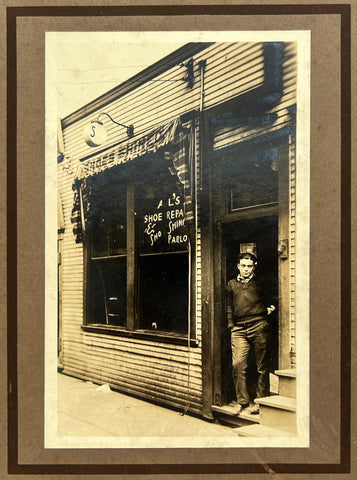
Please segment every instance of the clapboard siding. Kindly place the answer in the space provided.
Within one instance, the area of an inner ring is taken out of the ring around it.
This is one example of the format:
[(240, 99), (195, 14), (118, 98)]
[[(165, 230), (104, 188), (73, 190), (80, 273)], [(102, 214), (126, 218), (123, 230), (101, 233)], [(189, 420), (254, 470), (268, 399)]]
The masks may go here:
[[(131, 94), (131, 98), (119, 99), (113, 106), (105, 108), (105, 112), (109, 113), (114, 119), (125, 125), (134, 124), (136, 136), (151, 129), (157, 125), (166, 123), (177, 116), (195, 107), (194, 99), (197, 98), (197, 104), (199, 91), (198, 86), (192, 90), (188, 89), (183, 82), (179, 84), (168, 81), (161, 86), (153, 87), (149, 85), (141, 88)], [(77, 159), (95, 154), (101, 148), (93, 148), (89, 147), (83, 142), (82, 133), (84, 126), (97, 117), (93, 116), (89, 119), (85, 118), (76, 124), (72, 125), (69, 129), (73, 130), (72, 136), (67, 136), (67, 131), (64, 132), (65, 144), (66, 152), (70, 155)], [(102, 120), (107, 129), (108, 134), (107, 141), (107, 146), (113, 145), (121, 142), (127, 140), (125, 129), (118, 127), (105, 117)], [(128, 116), (125, 115), (125, 108), (128, 108)], [(151, 100), (147, 97), (148, 93), (152, 96)], [(179, 106), (177, 101), (180, 98)]]
[(200, 397), (195, 396), (191, 393), (188, 395), (184, 395), (170, 391), (165, 388), (164, 391), (154, 387), (152, 385), (143, 387), (137, 384), (123, 383), (118, 382), (110, 376), (88, 374), (87, 369), (78, 369), (70, 367), (66, 369), (66, 373), (81, 379), (94, 382), (99, 384), (104, 383), (108, 383), (115, 389), (121, 392), (140, 397), (149, 401), (155, 402), (179, 409), (183, 408), (186, 413), (188, 411), (194, 413), (201, 414)]
[[(130, 375), (130, 378), (139, 377), (143, 376), (143, 381), (147, 381), (147, 378), (153, 378), (158, 384), (162, 385), (165, 383), (178, 385), (186, 388), (187, 384), (187, 377), (188, 369), (174, 366), (169, 370), (164, 367), (153, 362), (147, 362), (143, 363), (141, 358), (136, 358), (133, 356), (129, 359), (125, 356), (114, 356), (110, 357), (107, 353), (96, 352), (95, 355), (88, 352), (85, 354), (79, 354), (77, 350), (72, 353), (70, 349), (67, 349), (67, 356), (72, 359), (72, 364), (82, 365), (86, 358), (85, 364), (89, 362), (96, 368), (100, 368), (104, 371), (110, 372), (112, 371), (116, 378), (124, 376)], [(190, 374), (190, 383), (192, 387), (200, 390), (201, 386), (201, 379), (198, 372), (195, 372), (191, 367)]]
[[(181, 81), (186, 70), (181, 67), (177, 66), (158, 76), (155, 82), (150, 82), (139, 87), (123, 97), (117, 99), (97, 112), (104, 111), (108, 113), (115, 119), (125, 125), (134, 124), (136, 136), (158, 125), (165, 123), (178, 116), (188, 111), (199, 108), (200, 100), (200, 80), (197, 65), (195, 69), (195, 81), (192, 89), (188, 88), (185, 82)], [(264, 71), (262, 66), (263, 56), (263, 44), (222, 44), (207, 49), (195, 56), (195, 62), (206, 59), (207, 63), (205, 71), (205, 94), (204, 101), (205, 108), (209, 108), (223, 101), (246, 92), (262, 84), (264, 77)], [(97, 116), (93, 113), (90, 117), (86, 117), (64, 129), (64, 141), (66, 153), (77, 160), (99, 152), (100, 148), (90, 148), (83, 142), (82, 135), (83, 128)], [(105, 125), (108, 133), (107, 142), (108, 147), (127, 140), (125, 129), (118, 127), (103, 115), (101, 119)]]
[[(159, 391), (162, 395), (177, 396), (184, 399), (188, 392), (191, 396), (195, 396), (198, 403), (200, 402), (201, 389), (198, 385), (197, 389), (190, 376), (190, 383), (188, 386), (187, 375), (187, 370), (181, 377), (181, 382), (177, 374), (171, 378), (162, 374), (155, 369), (145, 369), (144, 365), (137, 369), (131, 367), (127, 362), (120, 365), (116, 359), (113, 364), (109, 365), (107, 361), (99, 362), (97, 358), (91, 359), (87, 359), (87, 361), (83, 361), (83, 357), (72, 357), (66, 353), (66, 361), (71, 365), (69, 368), (83, 371), (90, 374), (94, 379), (101, 381), (105, 378), (109, 384), (115, 384), (130, 388), (145, 388), (147, 394), (153, 395)], [(170, 385), (174, 388), (169, 389)], [(187, 391), (190, 387), (190, 392)]]
[[(165, 344), (163, 345), (158, 342), (138, 339), (134, 340), (130, 339), (129, 342), (126, 337), (116, 337), (98, 333), (92, 334), (86, 332), (85, 337), (85, 344), (90, 346), (103, 347), (113, 351), (118, 350), (129, 353), (131, 352), (143, 355), (150, 354), (150, 357), (155, 358), (167, 359), (171, 360), (175, 359), (179, 360), (187, 354), (187, 347), (185, 346), (170, 344)], [(194, 351), (192, 348), (190, 352)]]
[(296, 366), (296, 290), (296, 145), (295, 139), (292, 139), (290, 147), (290, 204), (289, 208), (290, 212), (290, 252), (289, 256), (290, 260), (291, 283), (290, 312), (290, 327), (291, 349), (291, 365), (294, 369)]
[[(170, 377), (173, 383), (177, 379), (179, 384), (182, 379), (187, 377), (187, 355), (174, 355), (172, 351), (165, 354), (160, 354), (156, 349), (153, 355), (148, 354), (154, 348), (152, 344), (149, 349), (141, 349), (139, 344), (136, 349), (134, 345), (129, 346), (124, 341), (121, 345), (119, 341), (113, 340), (111, 344), (103, 335), (101, 345), (97, 341), (91, 342), (86, 334), (80, 345), (68, 339), (65, 334), (65, 339), (68, 343), (65, 354), (72, 358), (72, 364), (87, 362), (95, 364), (107, 364), (107, 369), (121, 371), (125, 367), (132, 373), (138, 372), (137, 376), (141, 376), (141, 372), (151, 370), (163, 380)], [(190, 371), (193, 383), (200, 386), (201, 382), (200, 367), (200, 361), (190, 358)], [(67, 333), (72, 334), (71, 330)], [(95, 344), (96, 348), (92, 348)], [(160, 358), (160, 362), (156, 361)]]
[[(175, 384), (186, 387), (187, 383), (187, 368), (182, 368), (172, 367), (169, 371), (163, 364), (160, 369), (155, 362), (143, 362), (141, 358), (132, 356), (131, 358), (115, 355), (111, 357), (105, 351), (102, 355), (100, 350), (91, 355), (89, 352), (80, 353), (77, 349), (72, 352), (67, 348), (67, 356), (72, 358), (72, 364), (81, 364), (89, 362), (104, 371), (112, 371), (116, 377), (130, 375), (130, 378), (141, 377), (144, 382), (147, 378), (151, 377), (160, 384), (168, 383)], [(200, 378), (194, 375), (193, 369), (191, 367), (190, 376), (190, 383), (200, 390), (201, 383)]]
[[(87, 374), (88, 369), (94, 378), (98, 383), (103, 382), (118, 386), (122, 390), (129, 389), (139, 389), (150, 395), (153, 400), (158, 400), (158, 394), (161, 398), (174, 397), (181, 399), (189, 398), (199, 405), (201, 393), (199, 389), (195, 389), (191, 381), (188, 386), (187, 377), (187, 372), (184, 380), (181, 385), (178, 385), (177, 374), (174, 379), (175, 388), (168, 392), (167, 391), (170, 384), (170, 379), (165, 379), (161, 376), (155, 375), (155, 370), (148, 371), (144, 377), (142, 369), (138, 369), (138, 375), (133, 369), (127, 368), (120, 368), (122, 370), (106, 369), (105, 364), (99, 365), (92, 363), (83, 363), (81, 364), (77, 362), (71, 369), (74, 368)], [(73, 359), (71, 359), (71, 364), (74, 365)], [(140, 382), (137, 381), (140, 377)]]
[(200, 54), (207, 62), (205, 73), (205, 108), (210, 108), (222, 101), (226, 101), (238, 95), (245, 93), (250, 89), (261, 84), (264, 78), (263, 53), (263, 43), (257, 44), (243, 43), (241, 44), (217, 44), (213, 46), (206, 52)]

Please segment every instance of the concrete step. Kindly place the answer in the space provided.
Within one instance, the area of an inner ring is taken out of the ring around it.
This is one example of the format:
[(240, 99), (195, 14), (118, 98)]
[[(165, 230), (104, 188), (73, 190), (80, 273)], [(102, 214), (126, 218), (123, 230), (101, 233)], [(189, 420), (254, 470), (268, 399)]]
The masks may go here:
[(255, 399), (255, 403), (273, 408), (296, 412), (296, 399), (294, 398), (278, 395), (274, 395), (272, 396), (264, 397)]
[(296, 369), (283, 369), (279, 370), (275, 370), (275, 372), (274, 373), (279, 376), (284, 377), (282, 376), (287, 377), (296, 378)]
[(235, 408), (229, 405), (221, 406), (212, 405), (212, 410), (214, 413), (215, 418), (219, 420), (223, 424), (233, 426), (245, 426), (253, 424), (259, 423), (259, 414), (250, 414), (249, 409), (243, 409), (237, 416), (234, 412)]
[(275, 375), (277, 375), (279, 380), (278, 381), (278, 391), (279, 395), (294, 398), (296, 397), (296, 369), (287, 369), (285, 370), (279, 370), (275, 371)]
[(259, 424), (252, 425), (241, 427), (234, 429), (238, 436), (247, 437), (253, 437), (266, 438), (273, 437), (271, 438), (278, 437), (295, 437), (296, 433), (294, 428), (290, 428), (285, 427), (287, 430), (277, 427), (274, 428)]
[(266, 397), (256, 399), (255, 402), (259, 404), (260, 410), (260, 424), (266, 426), (275, 428), (279, 427), (285, 430), (293, 428), (296, 429), (296, 399), (279, 395)]

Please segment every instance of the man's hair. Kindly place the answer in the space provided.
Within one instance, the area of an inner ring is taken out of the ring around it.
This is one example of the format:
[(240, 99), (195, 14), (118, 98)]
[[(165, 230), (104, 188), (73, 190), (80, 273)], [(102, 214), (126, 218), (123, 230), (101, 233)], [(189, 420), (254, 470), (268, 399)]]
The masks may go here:
[(257, 264), (257, 259), (254, 254), (253, 254), (249, 252), (243, 252), (238, 255), (238, 265), (242, 259), (249, 259), (253, 261), (254, 266), (258, 265)]

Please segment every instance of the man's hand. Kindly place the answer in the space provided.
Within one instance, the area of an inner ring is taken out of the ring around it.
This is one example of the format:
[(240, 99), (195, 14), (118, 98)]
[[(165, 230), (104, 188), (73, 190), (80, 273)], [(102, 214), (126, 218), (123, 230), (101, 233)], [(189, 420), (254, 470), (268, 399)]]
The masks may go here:
[(267, 314), (269, 315), (274, 311), (276, 310), (276, 307), (273, 305), (269, 305), (271, 306), (267, 307)]

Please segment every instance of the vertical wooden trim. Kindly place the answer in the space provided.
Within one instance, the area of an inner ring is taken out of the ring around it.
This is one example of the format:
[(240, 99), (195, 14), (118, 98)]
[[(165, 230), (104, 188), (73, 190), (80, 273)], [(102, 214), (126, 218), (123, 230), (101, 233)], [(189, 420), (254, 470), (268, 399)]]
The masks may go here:
[(58, 317), (58, 368), (63, 369), (63, 359), (62, 336), (62, 329), (63, 321), (62, 311), (63, 286), (62, 258), (63, 246), (63, 233), (58, 233), (57, 242), (58, 263), (57, 267), (58, 271), (58, 309), (57, 313)]
[(86, 237), (86, 242), (83, 246), (83, 324), (86, 325), (93, 322), (93, 315), (94, 307), (93, 303), (94, 297), (91, 293), (92, 288), (91, 283), (92, 280), (90, 275), (91, 269), (90, 261), (92, 256), (92, 234)]
[(63, 134), (62, 127), (62, 123), (60, 118), (57, 118), (57, 152), (61, 154), (63, 154), (65, 150), (64, 147)]
[(135, 213), (134, 196), (134, 184), (127, 185), (127, 204), (126, 208), (127, 214), (127, 260), (126, 258), (127, 266), (127, 314), (126, 329), (133, 331), (135, 328), (135, 218), (134, 211)]
[(191, 249), (190, 254), (191, 258), (189, 260), (191, 263), (191, 273), (188, 287), (190, 290), (190, 317), (188, 320), (190, 323), (190, 339), (195, 339), (197, 334), (196, 317), (196, 288), (197, 284), (196, 275), (196, 267), (197, 263), (196, 258), (196, 242), (195, 237), (196, 231), (194, 231), (193, 240), (191, 243)]
[(290, 368), (290, 284), (289, 237), (290, 220), (289, 213), (289, 167), (290, 157), (289, 152), (288, 137), (286, 137), (285, 145), (280, 148), (278, 156), (279, 168), (279, 242), (288, 241), (288, 253), (287, 258), (280, 254), (279, 261), (279, 319), (279, 369), (283, 369)]
[(63, 212), (63, 206), (60, 192), (58, 192), (57, 197), (57, 226), (58, 230), (63, 230), (65, 227), (64, 217)]
[(220, 406), (226, 403), (226, 392), (222, 390), (222, 360), (223, 356), (222, 347), (223, 335), (227, 326), (226, 322), (225, 301), (226, 265), (226, 260), (225, 245), (222, 236), (222, 221), (225, 217), (226, 209), (225, 194), (222, 179), (222, 173), (220, 167), (211, 162), (211, 167), (214, 172), (214, 184), (212, 185), (213, 207), (213, 249), (214, 275), (213, 279), (214, 285), (214, 314), (213, 337), (213, 356), (214, 360), (213, 365), (213, 403)]
[(225, 318), (224, 308), (225, 306), (223, 291), (222, 271), (223, 259), (222, 232), (221, 234), (222, 225), (220, 221), (216, 220), (214, 223), (213, 233), (214, 243), (213, 261), (214, 271), (214, 276), (213, 280), (214, 284), (214, 306), (213, 343), (213, 356), (214, 360), (213, 365), (213, 404), (221, 406), (223, 401), (225, 404), (224, 392), (222, 392), (222, 329), (224, 328)]
[(201, 112), (200, 119), (200, 136), (202, 176), (202, 190), (200, 194), (202, 245), (202, 399), (203, 417), (209, 419), (213, 419), (212, 411), (213, 383), (213, 301), (214, 296), (213, 287), (213, 276), (214, 272), (213, 265), (212, 205), (211, 180), (210, 166), (208, 157), (207, 146), (209, 131), (208, 118)]
[(191, 229), (190, 242), (190, 256), (189, 260), (191, 263), (191, 275), (190, 275), (188, 288), (190, 289), (190, 317), (188, 320), (190, 323), (190, 339), (196, 339), (197, 333), (197, 319), (196, 315), (197, 301), (197, 242), (198, 210), (197, 206), (198, 174), (198, 167), (199, 155), (197, 155), (196, 142), (196, 138), (197, 132), (195, 119), (191, 125), (192, 133), (192, 144), (191, 146), (192, 150), (191, 181), (191, 195), (194, 208), (194, 216), (195, 222), (193, 226), (187, 227)]

